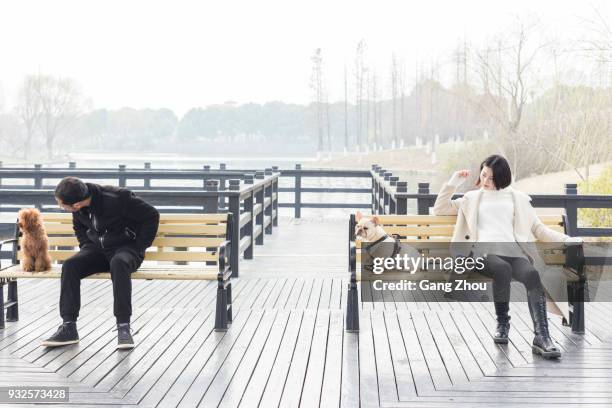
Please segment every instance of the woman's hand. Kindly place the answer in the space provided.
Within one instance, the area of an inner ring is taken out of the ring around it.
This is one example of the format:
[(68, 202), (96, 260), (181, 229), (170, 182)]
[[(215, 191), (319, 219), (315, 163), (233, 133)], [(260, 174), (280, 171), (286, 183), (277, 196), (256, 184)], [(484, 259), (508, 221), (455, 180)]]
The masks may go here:
[(567, 246), (576, 245), (580, 245), (584, 243), (584, 241), (582, 238), (578, 237), (569, 237), (565, 239), (564, 244)]
[(465, 182), (467, 178), (470, 174), (470, 171), (466, 169), (462, 169), (464, 170), (459, 170), (453, 173), (452, 177), (451, 178), (448, 182), (447, 184), (456, 187), (458, 187)]

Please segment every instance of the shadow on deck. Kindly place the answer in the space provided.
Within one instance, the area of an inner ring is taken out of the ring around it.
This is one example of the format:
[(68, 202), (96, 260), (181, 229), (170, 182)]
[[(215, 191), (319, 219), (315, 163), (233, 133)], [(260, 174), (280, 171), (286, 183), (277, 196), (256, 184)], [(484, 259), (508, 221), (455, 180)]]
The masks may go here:
[(60, 385), (70, 387), (70, 404), (80, 406), (130, 406), (164, 407), (257, 406), (394, 406), (418, 407), (531, 406), (612, 406), (612, 381), (612, 303), (587, 304), (587, 334), (574, 335), (554, 316), (550, 318), (551, 334), (564, 353), (561, 361), (546, 361), (531, 355), (531, 322), (524, 303), (511, 305), (512, 325), (508, 347), (493, 344), (494, 312), (490, 303), (400, 302), (362, 303), (360, 334), (344, 333), (344, 314), (347, 280), (347, 233), (345, 220), (319, 221), (281, 219), (281, 226), (266, 238), (266, 245), (255, 247), (255, 259), (241, 262), (241, 278), (234, 280), (234, 322), (227, 333), (214, 333), (215, 282), (133, 281), (134, 326), (137, 347), (129, 352), (116, 352), (111, 286), (109, 281), (83, 281), (79, 345), (49, 350), (39, 346), (40, 339), (52, 333), (58, 323), (59, 280), (34, 280), (20, 282), (20, 320), (0, 332), (0, 385)]

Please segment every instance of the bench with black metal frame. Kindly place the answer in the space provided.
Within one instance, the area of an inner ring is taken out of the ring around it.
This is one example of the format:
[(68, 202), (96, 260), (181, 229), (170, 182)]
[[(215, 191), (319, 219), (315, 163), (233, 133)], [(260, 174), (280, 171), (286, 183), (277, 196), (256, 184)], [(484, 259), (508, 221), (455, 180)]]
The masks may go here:
[[(215, 213), (213, 214), (161, 214), (160, 223), (156, 237), (151, 246), (145, 253), (145, 261), (141, 267), (131, 275), (132, 279), (158, 280), (206, 280), (217, 281), (215, 331), (226, 331), (232, 320), (231, 270), (230, 257), (233, 245), (231, 241), (232, 213)], [(49, 254), (53, 262), (52, 269), (42, 272), (25, 272), (19, 262), (23, 257), (20, 246), (21, 234), (16, 224), (14, 239), (0, 241), (0, 251), (4, 245), (12, 244), (11, 265), (0, 269), (0, 329), (5, 327), (4, 309), (6, 309), (6, 321), (19, 321), (18, 279), (28, 279), (61, 278), (61, 263), (78, 252), (78, 242), (73, 231), (71, 214), (61, 213), (42, 214), (49, 242)], [(92, 274), (85, 279), (110, 279), (110, 272)], [(7, 299), (5, 303), (3, 289), (6, 284), (8, 289)]]
[[(450, 242), (456, 222), (456, 216), (414, 215), (378, 215), (381, 224), (387, 234), (398, 236), (401, 242), (408, 243), (420, 251), (426, 249), (428, 244)], [(587, 281), (585, 271), (585, 259), (582, 245), (574, 245), (560, 248), (563, 253), (558, 256), (551, 256), (546, 259), (546, 264), (561, 266), (566, 275), (569, 304), (569, 322), (563, 319), (563, 324), (571, 327), (574, 333), (583, 334), (585, 329), (584, 302), (588, 300)], [(346, 331), (351, 332), (359, 332), (359, 297), (357, 285), (361, 278), (360, 266), (361, 262), (361, 240), (356, 240), (355, 233), (356, 220), (355, 215), (351, 213), (349, 221), (348, 250), (349, 270), (350, 278), (348, 286), (346, 321)], [(548, 227), (567, 234), (569, 223), (566, 215), (559, 216), (540, 216), (541, 221)]]

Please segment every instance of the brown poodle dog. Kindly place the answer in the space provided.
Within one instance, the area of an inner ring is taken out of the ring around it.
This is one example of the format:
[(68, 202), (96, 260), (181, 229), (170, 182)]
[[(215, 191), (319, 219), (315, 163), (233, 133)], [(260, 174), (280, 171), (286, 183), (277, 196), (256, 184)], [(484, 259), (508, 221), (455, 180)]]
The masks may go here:
[(32, 271), (39, 272), (45, 271), (51, 269), (51, 260), (48, 251), (48, 240), (40, 212), (37, 209), (31, 208), (19, 210), (18, 219), (18, 226), (22, 232), (21, 247), (23, 254), (23, 258), (21, 261), (23, 271), (32, 272)]

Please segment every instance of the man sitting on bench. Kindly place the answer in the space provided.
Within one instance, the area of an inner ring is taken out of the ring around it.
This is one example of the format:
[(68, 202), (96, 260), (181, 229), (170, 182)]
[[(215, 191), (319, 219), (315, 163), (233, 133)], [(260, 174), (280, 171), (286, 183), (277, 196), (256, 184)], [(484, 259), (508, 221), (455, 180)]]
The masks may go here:
[(61, 208), (72, 213), (74, 231), (79, 243), (80, 251), (62, 264), (61, 289), (59, 307), (63, 323), (54, 335), (42, 342), (43, 346), (54, 347), (77, 343), (79, 339), (76, 324), (80, 307), (80, 280), (95, 273), (110, 272), (113, 287), (114, 303), (114, 314), (116, 318), (118, 335), (117, 349), (129, 349), (135, 346), (130, 330), (131, 304), (131, 273), (137, 270), (143, 262), (145, 250), (151, 245), (156, 235), (159, 223), (159, 211), (127, 189), (86, 183), (77, 178), (67, 176), (55, 188), (55, 198)]

